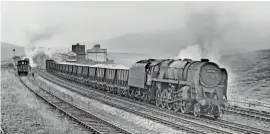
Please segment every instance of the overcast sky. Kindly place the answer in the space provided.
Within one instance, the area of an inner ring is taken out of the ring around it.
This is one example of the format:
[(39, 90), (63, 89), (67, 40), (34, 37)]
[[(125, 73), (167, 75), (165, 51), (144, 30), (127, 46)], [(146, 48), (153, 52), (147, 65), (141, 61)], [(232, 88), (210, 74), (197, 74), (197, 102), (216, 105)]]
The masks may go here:
[(270, 2), (2, 2), (1, 13), (2, 17), (1, 24), (1, 29), (2, 41), (18, 45), (25, 45), (34, 42), (31, 38), (37, 34), (41, 34), (45, 31), (49, 33), (44, 41), (38, 42), (39, 45), (45, 45), (49, 47), (70, 47), (71, 43), (84, 42), (106, 39), (132, 33), (150, 32), (169, 29), (176, 29), (185, 27), (185, 16), (191, 12), (199, 12), (206, 9), (214, 9), (220, 13), (232, 18), (237, 19), (237, 22), (245, 25), (252, 24), (250, 23), (265, 25), (270, 27)]

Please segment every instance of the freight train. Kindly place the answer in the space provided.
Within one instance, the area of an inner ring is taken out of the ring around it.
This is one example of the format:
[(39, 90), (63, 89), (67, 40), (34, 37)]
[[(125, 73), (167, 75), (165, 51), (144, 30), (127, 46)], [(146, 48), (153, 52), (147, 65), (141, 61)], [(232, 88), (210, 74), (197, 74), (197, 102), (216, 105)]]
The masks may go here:
[(101, 90), (122, 96), (127, 97), (155, 105), (159, 107), (166, 108), (170, 110), (179, 111), (183, 113), (190, 113), (197, 117), (204, 115), (209, 115), (215, 119), (219, 117), (222, 112), (221, 108), (225, 107), (227, 100), (227, 87), (228, 75), (225, 68), (220, 68), (217, 64), (206, 59), (201, 59), (201, 61), (194, 61), (190, 59), (149, 59), (145, 60), (142, 60), (135, 63), (128, 69), (117, 69), (101, 67), (94, 67), (79, 65), (73, 65), (57, 63), (53, 60), (46, 60), (46, 70), (63, 78), (96, 89)]
[(22, 60), (18, 60), (17, 63), (17, 72), (19, 76), (26, 75), (26, 77), (31, 70), (31, 67), (29, 61), (29, 60), (30, 59), (26, 58)]

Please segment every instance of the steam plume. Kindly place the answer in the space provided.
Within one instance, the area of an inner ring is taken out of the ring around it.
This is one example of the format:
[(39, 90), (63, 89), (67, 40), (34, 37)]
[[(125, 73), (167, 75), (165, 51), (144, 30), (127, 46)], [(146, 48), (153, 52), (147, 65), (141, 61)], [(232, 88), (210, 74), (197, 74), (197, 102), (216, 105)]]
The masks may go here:
[(195, 45), (187, 47), (186, 49), (180, 51), (178, 57), (179, 58), (184, 58), (188, 57), (189, 58), (195, 59), (197, 60), (203, 58), (207, 58), (215, 62), (218, 62), (220, 57), (220, 41), (222, 37), (225, 33), (224, 29), (224, 25), (220, 22), (219, 17), (217, 13), (213, 11), (207, 11), (199, 13), (194, 13), (190, 14), (187, 18), (186, 25), (186, 29), (190, 36), (190, 38)]
[(27, 32), (29, 42), (25, 47), (26, 56), (30, 61), (30, 63), (31, 67), (35, 67), (36, 65), (33, 60), (34, 57), (40, 54), (45, 54), (49, 56), (50, 57), (52, 57), (52, 55), (54, 52), (53, 50), (44, 48), (42, 47), (38, 47), (39, 43), (44, 42), (42, 41), (47, 41), (51, 39), (56, 35), (59, 33), (59, 28), (55, 26), (51, 26), (45, 25), (47, 26), (40, 26), (34, 25), (30, 27)]

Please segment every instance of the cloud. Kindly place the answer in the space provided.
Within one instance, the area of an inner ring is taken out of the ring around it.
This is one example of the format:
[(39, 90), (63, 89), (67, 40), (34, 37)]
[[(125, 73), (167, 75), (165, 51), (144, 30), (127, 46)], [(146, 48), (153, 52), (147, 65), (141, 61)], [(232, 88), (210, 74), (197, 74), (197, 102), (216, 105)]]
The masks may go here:
[[(208, 35), (202, 34), (205, 32), (193, 33), (193, 37), (188, 40), (185, 36), (190, 33), (183, 31), (173, 35), (169, 33), (162, 38), (155, 36), (144, 42), (144, 38), (136, 39), (135, 41), (125, 42), (125, 39), (121, 40), (122, 44), (109, 42), (107, 46), (109, 51), (120, 47), (122, 52), (127, 52), (131, 49), (135, 51), (141, 51), (142, 49), (146, 52), (152, 52), (154, 47), (160, 51), (168, 53), (172, 53), (176, 54), (180, 48), (178, 44), (202, 44), (200, 42), (208, 42), (208, 44), (215, 44), (226, 41), (227, 45), (221, 45), (219, 47), (230, 46), (226, 48), (236, 50), (235, 47), (252, 49), (256, 49), (269, 46), (269, 43), (257, 43), (261, 40), (265, 40), (269, 30), (270, 18), (269, 2), (177, 2), (3, 2), (2, 9), (2, 40), (14, 44), (22, 45), (31, 42), (35, 44), (42, 44), (43, 46), (58, 47), (70, 47), (71, 43), (82, 42), (88, 42), (107, 39), (134, 33), (142, 34), (143, 33), (149, 33), (157, 31), (170, 30), (183, 29), (187, 20), (195, 20), (194, 28), (199, 29), (204, 27), (196, 27), (204, 17), (209, 17), (210, 23), (206, 20), (201, 23), (209, 28), (200, 31), (207, 31)], [(246, 31), (239, 29), (232, 30), (229, 35), (226, 28), (223, 27), (226, 20), (229, 20), (236, 14), (241, 26), (254, 28)], [(47, 26), (58, 29), (61, 25), (61, 34), (51, 36), (55, 30), (44, 30)], [(244, 33), (251, 33), (257, 28), (260, 33), (247, 35), (252, 38), (245, 38)], [(218, 27), (209, 30), (210, 24)], [(207, 9), (212, 9), (216, 9), (208, 13), (204, 11)], [(219, 14), (226, 14), (227, 12), (231, 13), (224, 17)], [(254, 36), (266, 35), (258, 39)], [(265, 28), (259, 29), (258, 26), (262, 26), (263, 23)], [(165, 46), (155, 42), (164, 42)], [(56, 22), (61, 22), (60, 25), (55, 26)], [(204, 16), (197, 18), (191, 16), (199, 16)], [(142, 44), (143, 48), (136, 46)], [(24, 29), (28, 29), (29, 32), (25, 32)], [(197, 38), (198, 34), (202, 39)], [(85, 44), (89, 46), (94, 44)], [(259, 45), (252, 46), (256, 43)], [(25, 39), (27, 33), (29, 33)]]

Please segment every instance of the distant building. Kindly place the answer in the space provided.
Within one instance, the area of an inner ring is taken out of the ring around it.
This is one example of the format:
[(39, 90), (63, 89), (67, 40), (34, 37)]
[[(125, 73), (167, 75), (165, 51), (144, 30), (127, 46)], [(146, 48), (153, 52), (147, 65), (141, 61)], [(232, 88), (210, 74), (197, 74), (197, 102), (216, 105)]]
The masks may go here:
[(88, 49), (87, 52), (87, 60), (97, 61), (100, 62), (104, 62), (108, 60), (107, 57), (107, 49), (102, 49), (100, 48), (100, 44), (96, 44), (92, 49)]
[(95, 44), (93, 48), (86, 51), (86, 54), (85, 51), (85, 45), (80, 45), (78, 42), (76, 45), (72, 45), (72, 51), (68, 52), (65, 57), (66, 57), (66, 62), (73, 62), (77, 63), (90, 65), (101, 64), (114, 64), (114, 61), (107, 58), (107, 49), (102, 49), (100, 48), (100, 44)]
[(80, 45), (78, 42), (76, 45), (72, 45), (72, 50), (75, 54), (76, 53), (77, 62), (80, 63), (84, 61), (85, 61), (85, 55), (86, 57), (85, 50), (85, 45)]

